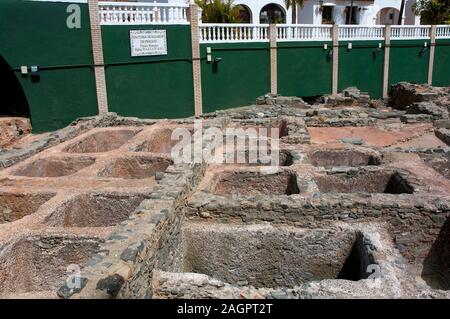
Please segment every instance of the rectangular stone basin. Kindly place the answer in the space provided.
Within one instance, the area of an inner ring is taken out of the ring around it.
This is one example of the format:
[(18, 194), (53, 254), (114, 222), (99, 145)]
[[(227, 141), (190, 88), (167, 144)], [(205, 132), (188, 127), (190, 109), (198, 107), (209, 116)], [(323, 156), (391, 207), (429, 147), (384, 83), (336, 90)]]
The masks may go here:
[(80, 194), (68, 200), (60, 206), (55, 209), (45, 220), (45, 225), (56, 227), (106, 227), (113, 226), (127, 219), (130, 215), (144, 199), (144, 195), (135, 194), (130, 195), (108, 194)]
[(59, 287), (66, 279), (69, 273), (67, 267), (73, 264), (77, 265), (81, 268), (86, 264), (91, 256), (98, 251), (100, 240), (96, 238), (78, 238), (70, 236), (53, 236), (48, 235), (44, 236), (31, 236), (18, 239), (0, 248), (0, 295), (17, 294), (30, 292), (49, 291), (55, 291), (56, 298), (56, 291)]
[(309, 162), (314, 166), (316, 166), (328, 168), (342, 166), (359, 166), (376, 165), (380, 165), (381, 161), (379, 157), (369, 153), (356, 150), (338, 150), (328, 149), (326, 150), (318, 150), (311, 152), (308, 156)]
[[(166, 154), (171, 154), (172, 148), (177, 144), (181, 142), (181, 136), (178, 140), (178, 136), (174, 136), (174, 139), (172, 139), (172, 134), (174, 129), (170, 128), (161, 129), (156, 131), (152, 134), (148, 140), (138, 146), (134, 151), (141, 152), (148, 152)], [(185, 128), (191, 137), (193, 142), (193, 133), (194, 133), (193, 129)]]
[(253, 153), (251, 158), (247, 146), (244, 151), (239, 151), (235, 149), (231, 151), (225, 151), (223, 159), (224, 164), (236, 164), (254, 166), (276, 166), (278, 161), (278, 166), (291, 166), (293, 163), (293, 156), (289, 151), (285, 150), (280, 150), (277, 155), (276, 150), (272, 151), (269, 149), (261, 157), (257, 150)]
[(99, 171), (98, 176), (103, 177), (108, 177), (130, 179), (138, 179), (149, 178), (154, 177), (157, 172), (164, 172), (167, 168), (172, 162), (167, 159), (156, 157), (133, 156), (135, 157), (127, 157), (119, 158), (115, 160)]
[(450, 290), (450, 216), (443, 225), (437, 237), (427, 255), (423, 263), (422, 277), (431, 288), (443, 290)]
[(52, 193), (32, 193), (10, 192), (0, 192), (0, 224), (11, 222), (18, 220), (28, 215), (35, 213), (39, 208), (43, 204), (52, 198), (56, 194)]
[(294, 173), (286, 172), (281, 172), (266, 174), (256, 171), (239, 172), (220, 172), (216, 178), (216, 183), (213, 189), (213, 193), (217, 195), (221, 195), (225, 196), (230, 195), (254, 195), (258, 194), (277, 195), (286, 195), (297, 194), (300, 192), (297, 184), (297, 178)]
[(233, 131), (229, 130), (226, 131), (226, 135), (231, 135), (238, 136), (243, 135), (259, 137), (264, 138), (276, 138), (275, 134), (271, 134), (275, 131), (278, 135), (278, 139), (284, 137), (288, 135), (287, 122), (283, 120), (284, 121), (279, 121), (265, 125), (263, 124), (254, 124), (242, 122), (240, 127), (233, 128)]
[(94, 164), (96, 158), (86, 157), (50, 157), (48, 158), (41, 158), (15, 171), (14, 175), (18, 176), (35, 177), (55, 177), (68, 176), (74, 174), (82, 169)]
[(316, 175), (314, 179), (321, 193), (377, 193), (400, 194), (406, 193), (409, 194), (413, 193), (414, 189), (401, 175), (396, 172), (379, 170), (377, 171), (353, 171), (349, 173), (343, 172), (334, 172), (330, 171), (324, 174)]
[(134, 136), (139, 132), (135, 130), (120, 129), (122, 130), (113, 130), (97, 132), (90, 135), (79, 141), (68, 146), (64, 150), (65, 152), (74, 153), (97, 153), (106, 152), (117, 149), (126, 143)]
[(331, 228), (327, 229), (302, 229), (291, 227), (274, 227), (270, 225), (239, 225), (188, 223), (183, 229), (184, 266), (183, 271), (204, 274), (231, 284), (246, 286), (251, 285), (257, 288), (293, 287), (306, 282), (327, 279), (343, 279), (356, 281), (367, 277), (366, 269), (370, 259), (363, 243), (363, 236), (356, 232)]

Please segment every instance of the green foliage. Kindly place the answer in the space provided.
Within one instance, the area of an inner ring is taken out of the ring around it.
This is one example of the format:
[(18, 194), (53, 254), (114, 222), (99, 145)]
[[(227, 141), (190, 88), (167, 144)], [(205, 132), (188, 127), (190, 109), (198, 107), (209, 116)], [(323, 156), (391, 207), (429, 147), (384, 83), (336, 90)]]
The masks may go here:
[(416, 4), (413, 7), (413, 12), (417, 15), (421, 15), (421, 22), (424, 24), (450, 24), (450, 0), (417, 0)]
[(285, 0), (285, 4), (287, 9), (288, 9), (292, 6), (297, 5), (301, 7), (302, 9), (304, 5), (304, 0)]
[(233, 5), (233, 0), (195, 0), (196, 4), (202, 9), (202, 22), (207, 23), (238, 23), (241, 21), (240, 14), (242, 8), (239, 4), (238, 6)]

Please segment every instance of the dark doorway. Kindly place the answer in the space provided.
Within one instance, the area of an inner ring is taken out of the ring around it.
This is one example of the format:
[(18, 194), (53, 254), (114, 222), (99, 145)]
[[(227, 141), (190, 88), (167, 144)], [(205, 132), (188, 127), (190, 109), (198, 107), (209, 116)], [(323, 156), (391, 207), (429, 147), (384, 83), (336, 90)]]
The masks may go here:
[(322, 24), (334, 24), (334, 20), (333, 15), (334, 7), (332, 6), (323, 6), (322, 9)]
[(1, 99), (0, 106), (0, 116), (10, 116), (25, 117), (30, 118), (30, 112), (28, 103), (25, 95), (21, 85), (19, 81), (4, 58), (0, 54), (0, 95)]
[(239, 23), (252, 23), (252, 15), (251, 11), (247, 6), (243, 5), (238, 5), (239, 9)]
[(261, 9), (260, 16), (260, 23), (278, 23), (282, 24), (286, 23), (285, 13), (283, 9), (283, 8), (276, 4), (271, 3), (265, 6)]
[(353, 25), (358, 24), (357, 17), (358, 7), (354, 6), (347, 6), (345, 10), (346, 10), (346, 24), (350, 24)]

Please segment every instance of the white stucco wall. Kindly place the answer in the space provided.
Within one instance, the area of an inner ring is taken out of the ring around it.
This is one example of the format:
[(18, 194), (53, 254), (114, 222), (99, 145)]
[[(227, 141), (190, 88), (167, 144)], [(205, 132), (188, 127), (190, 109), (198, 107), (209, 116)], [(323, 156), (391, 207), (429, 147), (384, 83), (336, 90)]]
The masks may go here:
[[(358, 23), (362, 25), (372, 25), (377, 23), (377, 13), (384, 8), (394, 8), (400, 10), (401, 0), (376, 0), (374, 1), (354, 1), (352, 5), (358, 7), (357, 18)], [(303, 24), (321, 24), (322, 14), (320, 8), (319, 0), (305, 0), (304, 8), (298, 11), (298, 23)], [(344, 11), (346, 7), (351, 5), (351, 1), (324, 0), (322, 5), (330, 5), (334, 7), (334, 17), (336, 24), (345, 24), (345, 13)], [(405, 6), (403, 18), (403, 23), (412, 25), (415, 24), (420, 24), (420, 19), (414, 15), (411, 9), (416, 0), (407, 0)]]
[[(354, 1), (353, 5), (358, 7), (357, 18), (358, 25), (373, 25), (377, 23), (377, 13), (384, 8), (393, 8), (400, 10), (401, 0), (376, 0), (372, 1)], [(285, 11), (286, 17), (286, 23), (290, 24), (292, 21), (292, 16), (291, 9), (286, 10), (285, 0), (234, 0), (235, 5), (241, 4), (246, 6), (250, 9), (252, 18), (252, 23), (259, 23), (259, 15), (262, 8), (266, 5), (272, 3), (279, 5)], [(297, 24), (321, 24), (322, 18), (322, 14), (320, 8), (319, 0), (305, 0), (304, 7), (297, 10)], [(334, 19), (336, 24), (345, 24), (345, 7), (351, 5), (351, 0), (324, 0), (323, 5), (334, 5)], [(406, 0), (405, 8), (403, 16), (403, 24), (416, 25), (420, 24), (420, 19), (414, 15), (411, 9), (416, 0)], [(189, 0), (155, 0), (158, 2), (167, 2), (172, 3), (189, 2)], [(154, 0), (136, 0), (140, 2), (154, 2)]]
[(252, 23), (259, 23), (259, 17), (261, 9), (266, 5), (271, 3), (279, 5), (284, 11), (286, 16), (286, 23), (290, 24), (292, 21), (292, 14), (291, 9), (287, 10), (286, 11), (285, 1), (283, 0), (236, 0), (233, 2), (235, 5), (239, 5), (239, 4), (247, 6), (250, 9), (252, 17)]

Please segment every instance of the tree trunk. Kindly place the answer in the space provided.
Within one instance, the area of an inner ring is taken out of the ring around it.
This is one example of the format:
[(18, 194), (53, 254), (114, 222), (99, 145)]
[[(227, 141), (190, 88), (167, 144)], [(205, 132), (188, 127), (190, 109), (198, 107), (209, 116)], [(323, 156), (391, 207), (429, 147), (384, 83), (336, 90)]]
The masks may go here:
[(399, 15), (398, 21), (398, 25), (402, 25), (403, 16), (405, 3), (405, 0), (402, 0), (401, 3)]
[(292, 5), (292, 24), (296, 24), (297, 12), (297, 4), (294, 2)]

